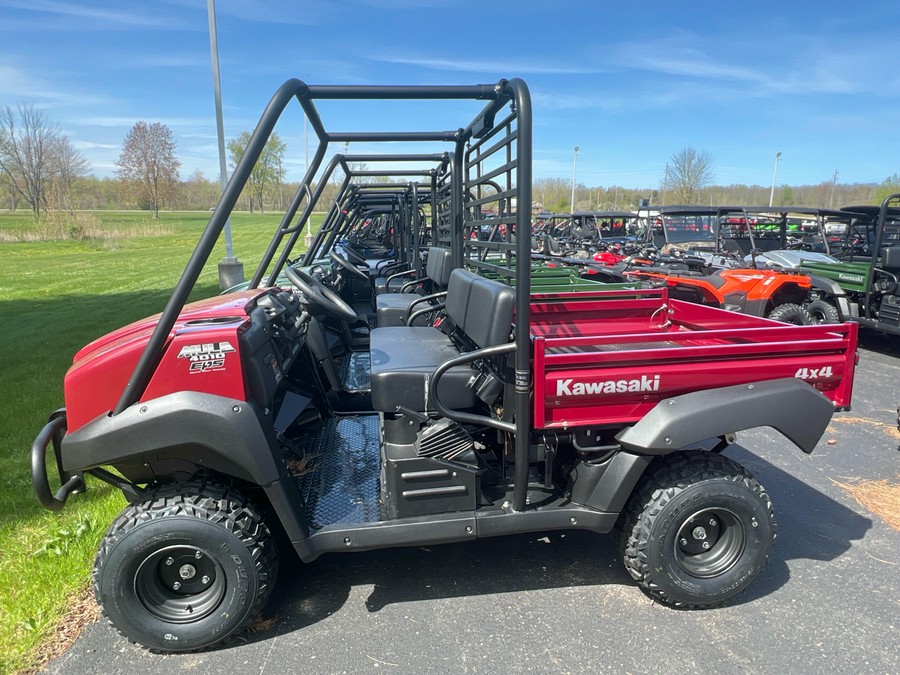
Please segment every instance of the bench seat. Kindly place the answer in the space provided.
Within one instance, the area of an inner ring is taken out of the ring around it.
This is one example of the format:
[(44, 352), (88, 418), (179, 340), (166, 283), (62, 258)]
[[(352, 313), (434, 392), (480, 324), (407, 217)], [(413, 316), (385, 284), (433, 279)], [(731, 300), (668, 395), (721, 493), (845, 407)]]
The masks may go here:
[[(430, 382), (434, 371), (440, 364), (469, 350), (502, 344), (509, 341), (516, 291), (500, 282), (486, 279), (466, 270), (456, 269), (451, 273), (448, 285), (446, 307), (447, 317), (453, 328), (451, 336), (434, 327), (399, 326), (379, 327), (372, 330), (370, 338), (372, 403), (375, 410), (395, 414), (399, 405), (421, 413), (431, 411)], [(451, 368), (441, 379), (439, 394), (442, 402), (452, 409), (466, 409), (477, 405), (477, 397), (468, 384), (478, 372), (472, 364)]]
[[(429, 409), (428, 402), (430, 378), (437, 366), (460, 353), (448, 336), (433, 327), (402, 327), (380, 327), (372, 330), (370, 337), (372, 405), (375, 410), (390, 413), (396, 412), (398, 404), (413, 410), (424, 412)], [(469, 408), (476, 404), (474, 391), (466, 386), (476, 372), (469, 364), (450, 369), (442, 379), (439, 393), (443, 402), (453, 408)]]

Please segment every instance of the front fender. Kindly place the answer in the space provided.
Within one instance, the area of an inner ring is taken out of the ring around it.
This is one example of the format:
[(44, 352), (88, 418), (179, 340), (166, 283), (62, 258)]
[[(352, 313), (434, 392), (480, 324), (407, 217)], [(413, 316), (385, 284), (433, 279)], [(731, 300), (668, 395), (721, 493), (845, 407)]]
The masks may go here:
[(851, 317), (857, 315), (852, 310), (846, 293), (836, 281), (822, 277), (810, 275), (809, 277), (813, 288), (824, 293), (827, 299), (832, 300), (838, 312), (841, 321), (846, 321)]
[(102, 415), (62, 438), (62, 467), (68, 471), (81, 471), (103, 465), (117, 466), (128, 477), (137, 482), (150, 482), (151, 476), (140, 475), (141, 467), (150, 468), (159, 463), (182, 461), (219, 471), (263, 486), (277, 481), (285, 471), (283, 463), (275, 450), (276, 444), (265, 431), (267, 427), (260, 421), (261, 413), (252, 403), (196, 392), (179, 392), (145, 402), (134, 404), (118, 415)]
[(831, 419), (834, 409), (832, 401), (803, 380), (792, 378), (780, 379), (695, 392), (662, 400), (636, 424), (620, 432), (616, 438), (623, 448), (639, 454), (665, 455), (702, 441), (747, 429), (764, 426), (772, 427), (784, 435), (807, 454), (811, 453)]

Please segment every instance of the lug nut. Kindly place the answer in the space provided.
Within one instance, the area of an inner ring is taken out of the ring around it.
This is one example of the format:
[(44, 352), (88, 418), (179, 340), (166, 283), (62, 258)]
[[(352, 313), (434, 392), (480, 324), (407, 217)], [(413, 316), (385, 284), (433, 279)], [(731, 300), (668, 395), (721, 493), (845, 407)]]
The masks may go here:
[(176, 581), (177, 582), (174, 582), (172, 586), (173, 590), (179, 590), (181, 587), (181, 583)]
[(709, 525), (712, 527), (716, 527), (717, 526), (717, 522), (716, 520), (711, 518), (709, 521)]
[(704, 550), (708, 550), (710, 548), (710, 544), (708, 541), (704, 541), (701, 545)]
[(172, 557), (168, 557), (165, 561), (165, 564), (168, 566), (172, 566), (170, 565), (174, 564), (174, 560)]
[(199, 551), (196, 551), (194, 555), (195, 559), (201, 559), (203, 556), (202, 552), (198, 550)]
[(204, 576), (201, 578), (201, 582), (204, 584), (208, 584), (210, 581), (210, 577), (208, 576)]
[(681, 538), (680, 542), (682, 546), (686, 546), (688, 543), (687, 539), (685, 538)]

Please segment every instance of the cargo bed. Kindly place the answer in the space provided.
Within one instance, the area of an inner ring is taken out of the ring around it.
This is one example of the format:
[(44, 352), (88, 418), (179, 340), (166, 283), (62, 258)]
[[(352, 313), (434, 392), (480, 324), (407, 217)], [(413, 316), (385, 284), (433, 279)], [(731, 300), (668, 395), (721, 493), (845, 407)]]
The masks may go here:
[(538, 294), (532, 296), (529, 324), (534, 348), (534, 427), (552, 429), (590, 426), (615, 426), (637, 422), (662, 399), (696, 391), (783, 378), (802, 378), (833, 401), (837, 409), (849, 409), (857, 344), (857, 325), (852, 323), (805, 326), (796, 326), (671, 299), (663, 288), (622, 292)]

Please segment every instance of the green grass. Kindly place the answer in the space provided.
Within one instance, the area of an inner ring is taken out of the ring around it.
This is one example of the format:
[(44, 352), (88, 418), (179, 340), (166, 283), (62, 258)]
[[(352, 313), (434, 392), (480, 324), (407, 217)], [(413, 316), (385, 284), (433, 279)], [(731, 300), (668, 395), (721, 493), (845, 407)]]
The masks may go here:
[[(138, 212), (98, 212), (91, 217), (105, 233), (98, 237), (49, 241), (0, 241), (0, 321), (5, 333), (0, 343), (0, 401), (0, 575), (0, 673), (32, 668), (40, 646), (48, 640), (67, 605), (67, 600), (87, 586), (95, 549), (106, 528), (126, 502), (116, 490), (89, 477), (87, 494), (74, 496), (63, 511), (53, 514), (40, 508), (32, 493), (29, 474), (29, 447), (50, 413), (63, 405), (62, 380), (74, 353), (91, 340), (135, 320), (161, 311), (208, 219), (209, 213), (161, 213), (157, 224)], [(280, 220), (280, 216), (239, 214), (232, 217), (234, 250), (250, 276)], [(218, 292), (216, 263), (224, 257), (224, 246), (220, 240), (196, 287), (193, 298), (212, 296)], [(0, 232), (35, 232), (29, 215), (0, 213)]]

